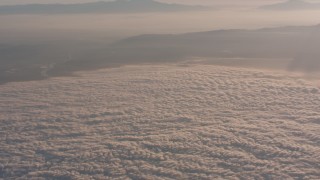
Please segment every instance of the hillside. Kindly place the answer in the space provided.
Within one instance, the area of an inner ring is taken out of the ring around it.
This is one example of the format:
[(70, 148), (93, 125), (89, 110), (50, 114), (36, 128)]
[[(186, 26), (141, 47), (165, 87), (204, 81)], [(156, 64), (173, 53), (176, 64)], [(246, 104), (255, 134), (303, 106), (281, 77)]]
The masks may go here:
[(320, 68), (320, 53), (318, 49), (320, 46), (320, 25), (315, 26), (304, 26), (290, 27), (270, 28), (254, 30), (243, 30), (239, 29), (229, 30), (216, 30), (214, 31), (179, 34), (142, 35), (124, 39), (109, 45), (100, 45), (94, 48), (89, 48), (95, 45), (77, 44), (68, 46), (69, 42), (54, 44), (49, 46), (44, 44), (39, 45), (7, 46), (0, 46), (0, 51), (3, 55), (2, 61), (3, 65), (0, 72), (0, 83), (25, 80), (42, 79), (55, 76), (68, 75), (80, 70), (88, 70), (132, 64), (149, 63), (160, 63), (167, 62), (172, 63), (199, 57), (204, 59), (217, 58), (223, 58), (264, 59), (265, 62), (269, 59), (289, 59), (293, 62), (286, 68), (289, 70), (296, 70), (308, 73), (319, 72)]

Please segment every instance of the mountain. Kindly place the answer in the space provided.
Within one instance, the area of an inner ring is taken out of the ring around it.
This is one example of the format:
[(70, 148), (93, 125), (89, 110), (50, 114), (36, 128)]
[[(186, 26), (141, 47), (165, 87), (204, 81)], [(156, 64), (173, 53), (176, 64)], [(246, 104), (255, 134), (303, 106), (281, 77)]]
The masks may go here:
[(144, 35), (128, 38), (113, 44), (113, 52), (119, 51), (126, 52), (123, 55), (130, 53), (132, 58), (138, 55), (137, 59), (143, 59), (142, 56), (163, 59), (167, 57), (171, 60), (174, 56), (181, 57), (246, 57), (251, 58), (260, 57), (291, 58), (293, 57), (302, 50), (302, 44), (306, 43), (309, 47), (308, 51), (312, 51), (317, 52), (316, 48), (312, 50), (312, 47), (319, 47), (320, 43), (319, 32), (320, 34), (320, 26), (295, 26), (291, 27), (269, 28), (254, 30), (243, 30), (239, 29), (229, 30), (221, 30), (205, 32), (201, 32), (181, 34), (174, 35), (170, 34), (166, 35)]
[(182, 11), (203, 10), (207, 8), (200, 6), (193, 6), (189, 5), (175, 4), (163, 3), (152, 0), (116, 0), (111, 2), (101, 1), (88, 3), (74, 4), (32, 4), (20, 5), (0, 6), (0, 14), (64, 14), (87, 13), (127, 13), (150, 12), (159, 12)]
[(320, 3), (311, 3), (301, 0), (288, 0), (288, 1), (281, 3), (280, 3), (269, 5), (264, 6), (260, 7), (260, 9), (269, 10), (313, 10), (320, 9)]
[(87, 68), (92, 69), (126, 64), (149, 63), (177, 62), (186, 60), (194, 57), (206, 59), (210, 58), (235, 59), (265, 59), (269, 60), (280, 59), (292, 60), (291, 64), (286, 67), (291, 70), (295, 70), (307, 72), (313, 72), (320, 71), (320, 53), (318, 49), (320, 46), (320, 25), (315, 26), (305, 26), (272, 28), (268, 28), (255, 30), (243, 30), (239, 29), (229, 30), (220, 30), (205, 32), (200, 32), (181, 34), (149, 34), (132, 37), (117, 42), (107, 47), (94, 50), (86, 53), (76, 59), (63, 63), (58, 63), (48, 71), (49, 76), (53, 76), (70, 71), (82, 70)]
[[(203, 59), (247, 59), (255, 60), (254, 64), (265, 63), (270, 60), (284, 59), (288, 59), (293, 62), (286, 68), (307, 72), (320, 72), (320, 52), (317, 47), (320, 47), (320, 25), (316, 26), (306, 26), (271, 28), (252, 30), (232, 29), (234, 30), (219, 30), (204, 32), (200, 32), (181, 34), (150, 34), (137, 36), (125, 39), (109, 45), (104, 45), (94, 48), (90, 45), (84, 45), (78, 44), (75, 46), (84, 46), (81, 48), (76, 48), (71, 44), (65, 43), (49, 45), (42, 44), (38, 45), (10, 46), (0, 45), (1, 62), (0, 73), (0, 84), (4, 82), (38, 79), (43, 79), (48, 77), (66, 75), (79, 70), (87, 70), (118, 66), (130, 64), (176, 62), (184, 61), (195, 57)], [(264, 61), (255, 61), (261, 59)], [(239, 62), (232, 61), (237, 64)]]

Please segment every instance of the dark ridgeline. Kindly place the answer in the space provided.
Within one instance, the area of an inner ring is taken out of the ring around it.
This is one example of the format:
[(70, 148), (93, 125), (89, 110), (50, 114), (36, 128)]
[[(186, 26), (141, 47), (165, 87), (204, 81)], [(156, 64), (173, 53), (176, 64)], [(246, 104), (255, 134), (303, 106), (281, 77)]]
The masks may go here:
[(281, 3), (274, 4), (268, 5), (263, 6), (258, 9), (265, 10), (274, 10), (278, 11), (295, 10), (320, 10), (320, 3), (310, 3), (303, 0), (288, 0), (288, 1)]
[(126, 64), (174, 62), (182, 61), (190, 57), (229, 58), (276, 58), (293, 59), (292, 63), (288, 68), (291, 70), (298, 70), (308, 72), (317, 72), (320, 68), (320, 54), (318, 48), (320, 45), (320, 26), (299, 26), (293, 27), (270, 28), (254, 30), (222, 30), (171, 35), (141, 35), (125, 39), (109, 45), (100, 46), (96, 48), (86, 48), (71, 50), (72, 46), (57, 44), (48, 46), (44, 45), (24, 46), (14, 47), (0, 46), (0, 51), (2, 55), (1, 64), (0, 81), (4, 82), (37, 79), (41, 79), (49, 77), (69, 74), (75, 71), (101, 68)]
[(177, 4), (173, 4), (163, 3), (152, 0), (116, 0), (109, 2), (101, 1), (89, 3), (73, 4), (32, 4), (20, 5), (0, 6), (0, 14), (63, 14), (98, 13), (130, 13), (153, 12), (160, 12), (183, 11), (206, 10), (211, 9), (203, 6), (196, 6)]

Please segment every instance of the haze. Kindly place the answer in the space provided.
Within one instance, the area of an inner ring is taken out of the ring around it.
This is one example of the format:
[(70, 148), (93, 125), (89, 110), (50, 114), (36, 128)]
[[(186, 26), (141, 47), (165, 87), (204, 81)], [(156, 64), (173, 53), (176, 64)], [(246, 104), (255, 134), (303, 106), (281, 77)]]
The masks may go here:
[[(232, 5), (239, 4), (259, 4), (268, 3), (281, 2), (281, 0), (243, 0), (240, 2), (236, 2), (228, 0), (223, 1), (219, 0), (211, 1), (213, 0), (200, 0), (196, 1), (188, 0), (161, 0), (161, 2), (175, 3), (190, 4), (202, 4), (206, 5), (219, 4), (234, 4)], [(74, 3), (89, 2), (93, 2), (96, 0), (44, 0), (2, 0), (0, 3), (1, 5), (18, 4), (40, 3)], [(104, 0), (107, 1), (109, 1), (108, 0)]]
[(99, 2), (92, 0), (0, 0), (0, 179), (211, 179), (305, 179), (320, 180), (320, 80), (320, 1), (283, 0), (160, 0), (123, 0)]
[[(160, 2), (178, 3), (187, 4), (202, 4), (206, 5), (215, 4), (234, 4), (232, 5), (239, 4), (265, 4), (270, 3), (283, 2), (283, 0), (243, 0), (240, 2), (235, 2), (230, 0), (226, 0), (222, 1), (223, 0), (200, 0), (196, 1), (190, 0), (160, 0)], [(2, 0), (0, 3), (1, 4), (5, 5), (12, 4), (21, 4), (40, 3), (74, 3), (89, 2), (93, 2), (96, 0), (44, 0)], [(319, 2), (319, 0), (308, 0), (308, 2)], [(110, 0), (103, 0), (106, 1), (112, 1)]]

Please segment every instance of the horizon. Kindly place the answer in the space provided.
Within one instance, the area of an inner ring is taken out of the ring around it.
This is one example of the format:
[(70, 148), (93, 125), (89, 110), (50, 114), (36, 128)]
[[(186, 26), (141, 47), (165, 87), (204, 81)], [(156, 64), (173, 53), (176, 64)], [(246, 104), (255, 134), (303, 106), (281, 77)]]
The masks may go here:
[[(153, 3), (145, 0), (137, 3), (109, 3), (93, 4), (101, 0), (0, 0), (0, 179), (197, 179), (311, 179), (320, 179), (320, 111), (320, 0), (310, 2), (315, 4), (278, 0), (160, 0), (164, 3)], [(58, 3), (73, 5), (49, 5)]]

